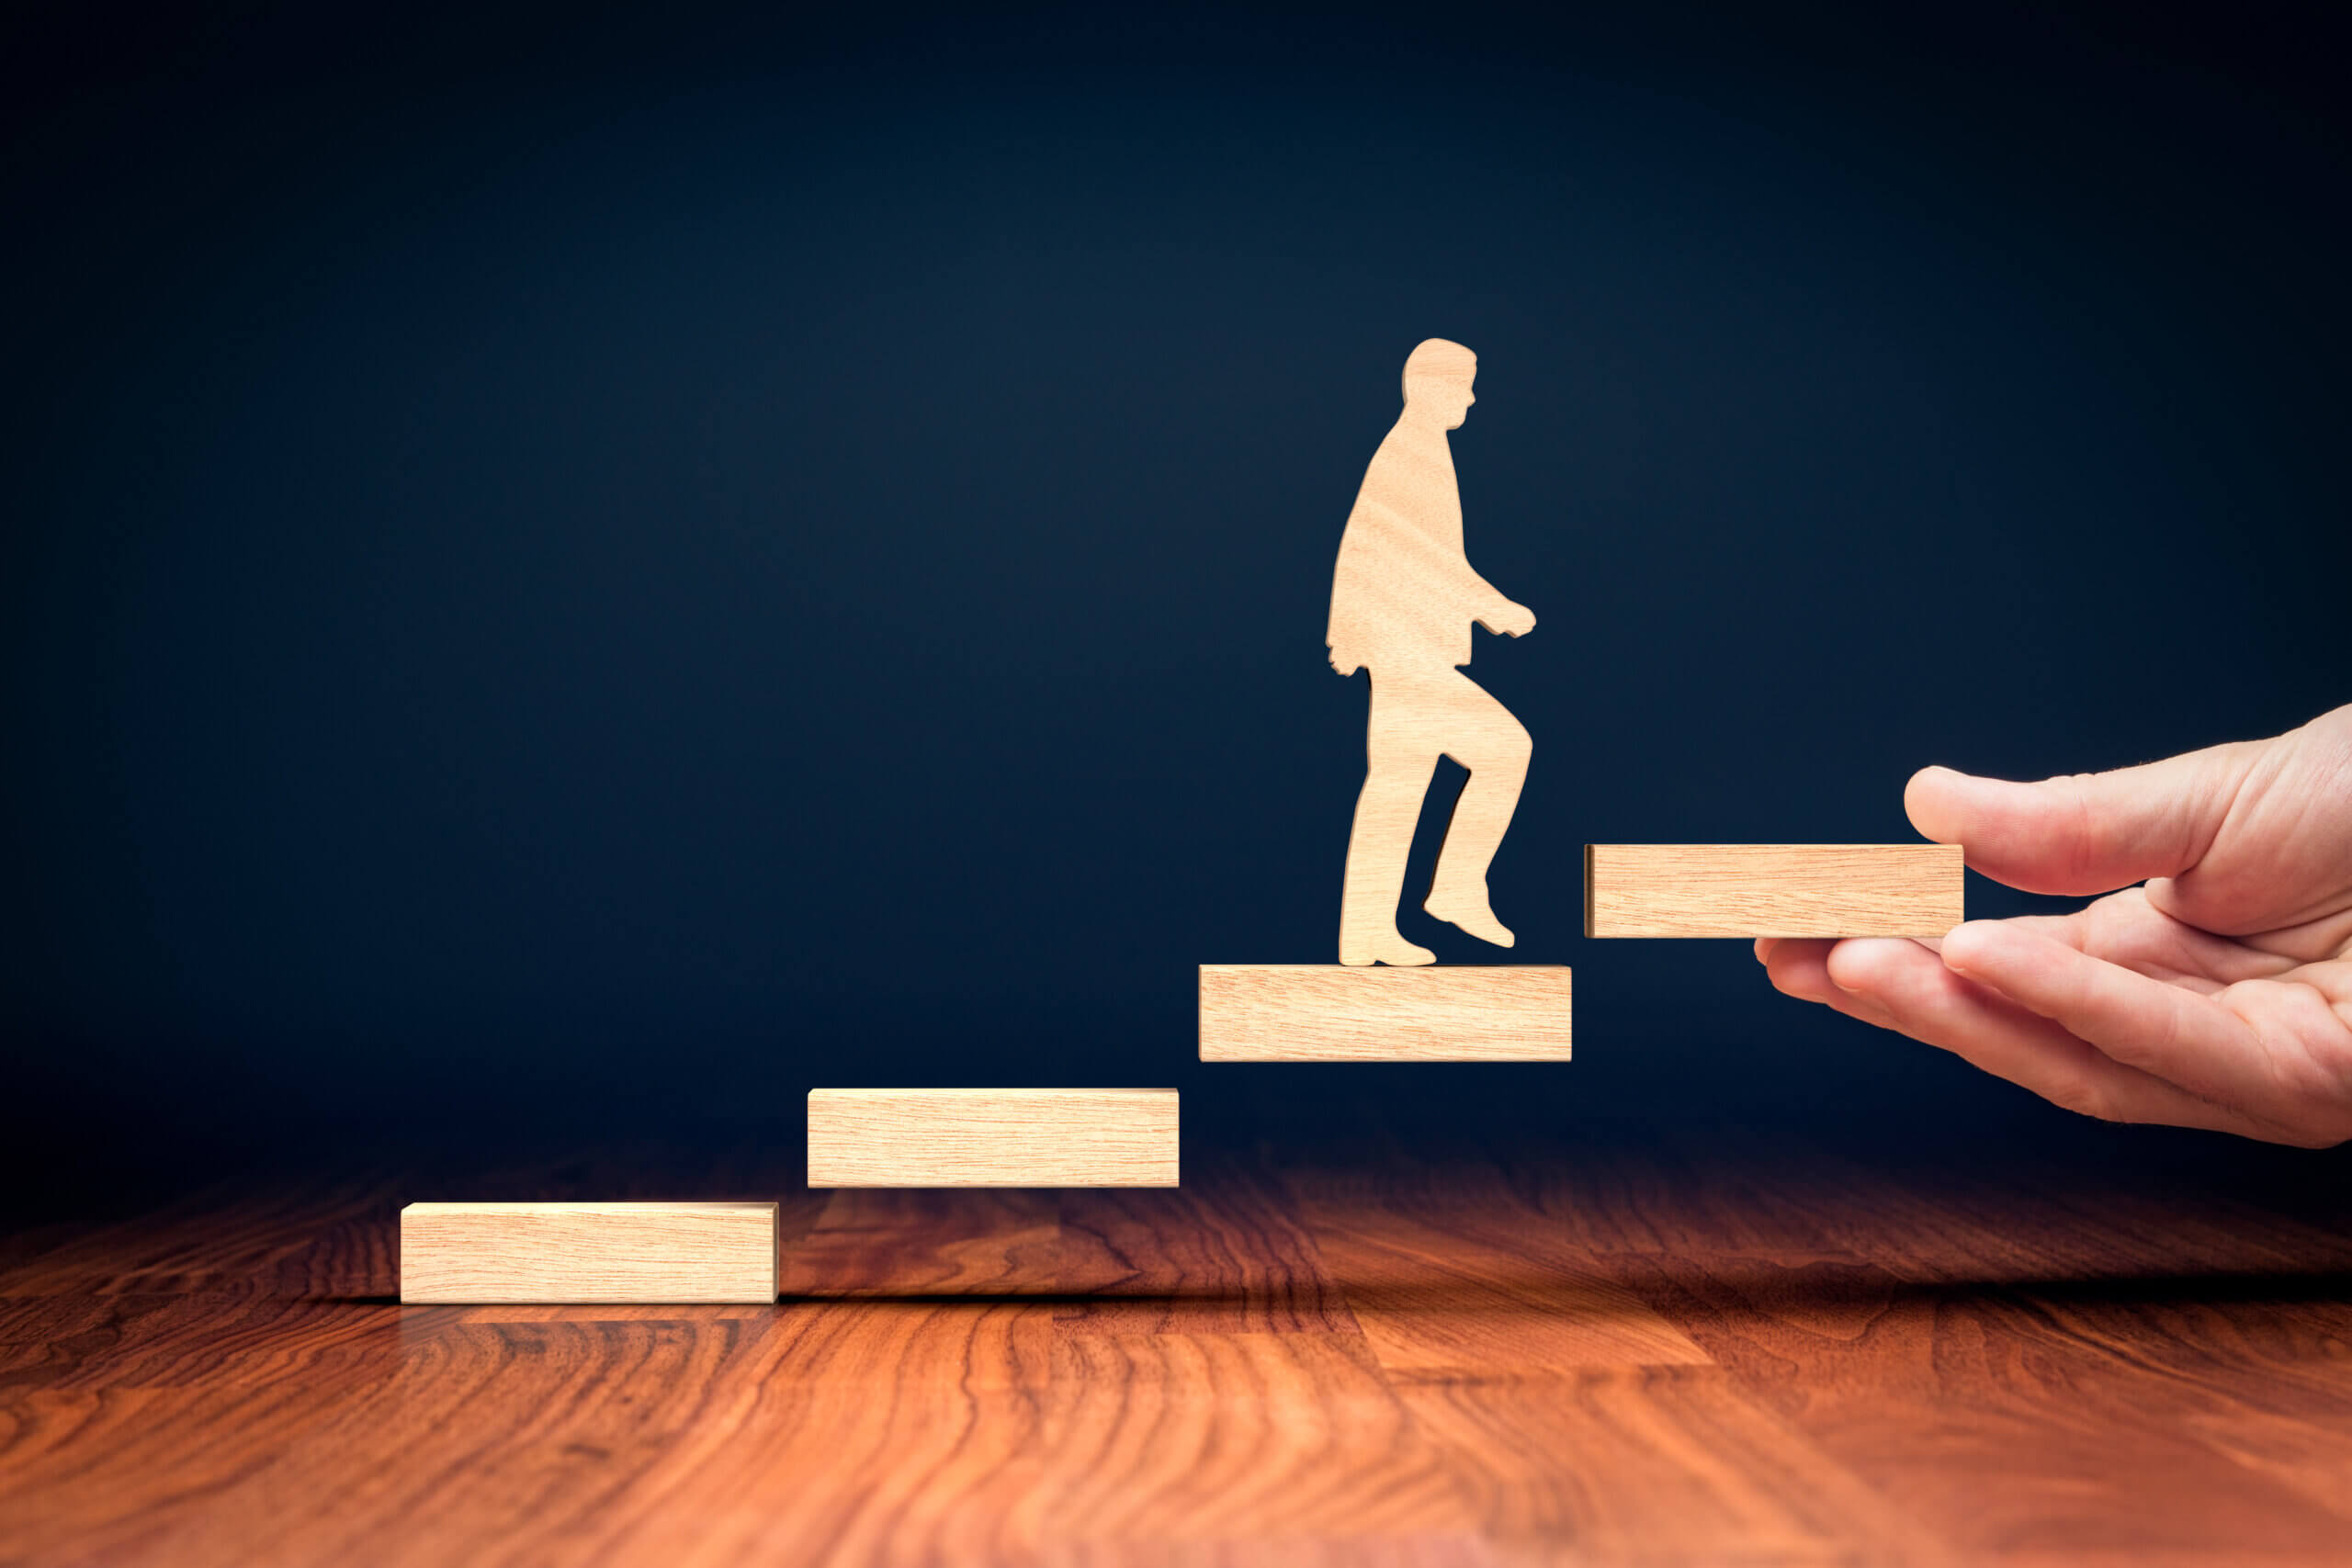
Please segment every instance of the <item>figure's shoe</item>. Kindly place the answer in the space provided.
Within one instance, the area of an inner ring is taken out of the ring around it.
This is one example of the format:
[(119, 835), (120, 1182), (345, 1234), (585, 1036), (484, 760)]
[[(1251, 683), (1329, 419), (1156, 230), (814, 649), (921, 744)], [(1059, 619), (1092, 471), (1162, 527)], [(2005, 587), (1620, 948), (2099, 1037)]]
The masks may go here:
[(1434, 964), (1435, 953), (1408, 942), (1393, 930), (1366, 938), (1343, 932), (1339, 959), (1343, 965), (1364, 966), (1376, 962), (1393, 966), (1420, 966)]
[(1422, 906), (1430, 916), (1453, 924), (1472, 936), (1507, 949), (1515, 945), (1515, 933), (1499, 922), (1493, 913), (1484, 882), (1464, 893), (1441, 893), (1434, 888)]

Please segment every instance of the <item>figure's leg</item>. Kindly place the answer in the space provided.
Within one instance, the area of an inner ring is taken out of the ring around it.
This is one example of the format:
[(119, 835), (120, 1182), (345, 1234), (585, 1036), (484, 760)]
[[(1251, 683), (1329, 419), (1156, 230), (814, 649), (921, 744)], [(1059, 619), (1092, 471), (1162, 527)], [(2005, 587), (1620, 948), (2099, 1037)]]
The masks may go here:
[(1404, 725), (1395, 698), (1384, 703), (1383, 687), (1374, 676), (1367, 744), (1367, 775), (1357, 804), (1347, 857), (1340, 941), (1340, 962), (1359, 966), (1377, 962), (1401, 966), (1433, 964), (1434, 953), (1406, 940), (1396, 930), (1396, 918), (1414, 832), (1437, 754)]
[(1515, 943), (1514, 934), (1496, 919), (1489, 903), (1486, 874), (1514, 815), (1532, 753), (1532, 740), (1524, 728), (1501, 704), (1466, 677), (1459, 675), (1444, 751), (1471, 771), (1452, 814), (1424, 909), (1484, 941), (1508, 948)]

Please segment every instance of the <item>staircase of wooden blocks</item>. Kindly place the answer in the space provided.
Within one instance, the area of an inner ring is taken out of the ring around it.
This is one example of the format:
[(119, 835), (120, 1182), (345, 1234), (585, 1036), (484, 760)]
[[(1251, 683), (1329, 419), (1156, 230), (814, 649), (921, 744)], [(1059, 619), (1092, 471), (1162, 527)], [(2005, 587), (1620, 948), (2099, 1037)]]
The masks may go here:
[[(405, 1303), (729, 1303), (774, 1301), (778, 1289), (778, 1209), (774, 1202), (413, 1203), (401, 1212), (401, 1294)], [(809, 1187), (1175, 1187), (1179, 1180), (1179, 1096), (1174, 1089), (812, 1089), (807, 1105)], [(1569, 1061), (1572, 972), (1564, 965), (1467, 965), (1419, 967), (1210, 964), (1199, 966), (1199, 1054), (1204, 1062)], [(1962, 853), (1956, 845), (1590, 845), (1585, 854), (1585, 934), (1593, 938), (1939, 936), (1962, 920)]]

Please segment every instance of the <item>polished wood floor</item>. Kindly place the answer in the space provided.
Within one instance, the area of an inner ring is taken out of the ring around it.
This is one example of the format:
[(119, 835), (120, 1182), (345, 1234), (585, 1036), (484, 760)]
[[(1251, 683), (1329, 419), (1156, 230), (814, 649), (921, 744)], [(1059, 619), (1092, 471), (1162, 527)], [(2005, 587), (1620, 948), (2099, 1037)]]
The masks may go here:
[[(772, 1308), (401, 1308), (395, 1302), (397, 1204), (452, 1193), (413, 1173), (230, 1186), (157, 1211), (24, 1229), (0, 1247), (0, 1561), (14, 1564), (1535, 1563), (2339, 1562), (2352, 1560), (2352, 1223), (2311, 1179), (2333, 1156), (2287, 1156), (2225, 1183), (2189, 1168), (2113, 1166), (2133, 1133), (2098, 1128), (2062, 1161), (1955, 1163), (1677, 1128), (1597, 1145), (1437, 1154), (1366, 1134), (1305, 1151), (1188, 1152), (1181, 1191), (787, 1194), (786, 1298)], [(607, 1151), (599, 1161), (478, 1176), (469, 1196), (751, 1195), (779, 1190), (775, 1170), (719, 1157)]]

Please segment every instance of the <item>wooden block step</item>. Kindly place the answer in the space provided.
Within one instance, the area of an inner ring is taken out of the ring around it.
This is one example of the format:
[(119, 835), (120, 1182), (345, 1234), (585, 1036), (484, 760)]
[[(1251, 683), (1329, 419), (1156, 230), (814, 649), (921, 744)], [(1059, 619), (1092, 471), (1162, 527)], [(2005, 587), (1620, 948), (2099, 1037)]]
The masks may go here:
[(401, 1212), (400, 1294), (407, 1303), (658, 1303), (773, 1302), (777, 1292), (779, 1209), (774, 1201), (619, 1202), (414, 1202)]
[(1571, 1043), (1571, 972), (1566, 966), (1374, 966), (1204, 964), (1199, 970), (1199, 1052), (1203, 1061), (1568, 1061)]
[(1957, 845), (1915, 843), (1886, 845), (1588, 845), (1585, 869), (1587, 936), (1615, 938), (1940, 936), (1963, 920), (1963, 851)]
[(808, 1184), (812, 1188), (1077, 1187), (1175, 1187), (1179, 1185), (1179, 1095), (1175, 1089), (827, 1089), (810, 1090), (808, 1100)]

